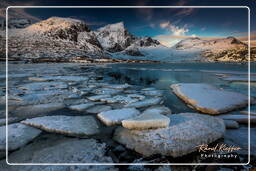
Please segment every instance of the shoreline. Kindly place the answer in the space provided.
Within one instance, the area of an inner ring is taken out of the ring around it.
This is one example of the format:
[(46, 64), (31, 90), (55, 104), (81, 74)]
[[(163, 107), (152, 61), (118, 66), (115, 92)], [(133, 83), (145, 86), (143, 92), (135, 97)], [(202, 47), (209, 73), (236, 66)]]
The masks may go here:
[[(61, 59), (57, 59), (45, 58), (47, 59), (42, 58), (44, 59), (40, 59), (22, 60), (16, 60), (8, 59), (8, 62), (11, 63), (27, 63), (31, 64), (47, 63), (71, 63), (90, 64), (109, 64), (128, 63), (126, 64), (132, 63), (136, 63), (140, 64), (145, 63), (149, 63), (168, 64), (173, 64), (188, 63), (195, 64), (200, 63), (211, 64), (215, 63), (216, 64), (233, 64), (244, 65), (248, 65), (248, 63), (252, 64), (256, 64), (256, 61), (244, 62), (239, 62), (229, 61), (231, 62), (223, 61), (195, 61), (197, 60), (191, 61), (187, 61), (169, 62), (158, 61), (144, 60), (126, 60), (110, 59), (88, 60), (79, 60)], [(5, 63), (6, 61), (6, 59), (0, 58), (0, 63)]]

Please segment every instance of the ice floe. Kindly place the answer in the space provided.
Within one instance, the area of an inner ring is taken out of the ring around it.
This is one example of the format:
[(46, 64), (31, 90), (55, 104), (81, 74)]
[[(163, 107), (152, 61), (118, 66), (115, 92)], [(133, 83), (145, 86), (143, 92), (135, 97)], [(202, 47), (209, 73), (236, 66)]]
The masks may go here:
[(137, 108), (146, 107), (154, 105), (161, 104), (162, 100), (162, 98), (156, 97), (155, 98), (151, 98), (145, 99), (144, 100), (133, 103), (126, 104), (125, 107), (132, 107)]
[(133, 98), (141, 100), (144, 100), (145, 98), (145, 96), (138, 94), (127, 94), (127, 97)]
[(97, 134), (99, 131), (99, 127), (95, 119), (91, 116), (71, 116), (58, 115), (54, 116), (48, 116), (38, 117), (30, 119), (27, 119), (21, 122), (21, 123), (44, 130), (44, 131), (62, 134), (72, 136), (84, 136)]
[[(10, 124), (8, 127), (8, 150), (13, 151), (11, 150), (15, 150), (23, 146), (32, 140), (36, 137), (41, 133), (41, 130), (19, 123), (14, 123), (16, 124)], [(5, 150), (6, 146), (6, 126), (1, 126), (0, 129), (0, 151), (1, 151)]]
[(88, 77), (84, 76), (44, 76), (42, 77), (29, 77), (28, 79), (32, 81), (43, 81), (41, 82), (46, 81), (87, 81), (88, 79)]
[(202, 83), (181, 83), (179, 84), (175, 84), (171, 85), (171, 87), (174, 93), (185, 102), (191, 106), (195, 109), (201, 112), (209, 114), (218, 114), (227, 112), (236, 109), (247, 106), (248, 100), (247, 96), (236, 92), (234, 92), (222, 90), (210, 85)]
[(86, 108), (86, 112), (90, 113), (97, 114), (101, 112), (108, 111), (112, 109), (112, 107), (107, 105), (96, 105), (91, 107), (87, 109)]
[(121, 127), (117, 128), (114, 134), (114, 139), (128, 148), (134, 150), (139, 153), (145, 156), (150, 156), (155, 154), (159, 154), (167, 156), (179, 157), (198, 150), (198, 146), (203, 144), (207, 144), (211, 143), (220, 138), (223, 137), (225, 130), (225, 126), (223, 120), (215, 117), (206, 115), (191, 113), (183, 113), (179, 114), (175, 114), (167, 115), (170, 119), (170, 124), (167, 128), (163, 128), (146, 130), (130, 130), (126, 128)]
[(147, 91), (142, 91), (142, 94), (148, 96), (163, 96), (163, 91), (159, 90), (149, 90)]
[(17, 115), (21, 116), (19, 117), (32, 116), (40, 114), (44, 114), (58, 110), (63, 108), (66, 106), (62, 103), (51, 103), (47, 104), (43, 104), (31, 105), (17, 107), (15, 110), (11, 111), (13, 113), (16, 115)]
[(68, 85), (66, 83), (62, 82), (32, 82), (34, 83), (29, 83), (24, 85), (18, 88), (23, 89), (25, 89), (34, 91), (39, 90), (45, 90), (60, 89), (64, 89), (68, 88)]
[(87, 98), (92, 101), (100, 101), (105, 98), (109, 98), (112, 96), (108, 95), (95, 95), (97, 96), (93, 96), (87, 97)]
[(150, 107), (143, 111), (143, 114), (171, 114), (172, 112), (168, 107), (164, 106), (154, 106)]
[(170, 121), (169, 117), (167, 117), (161, 114), (151, 113), (146, 113), (139, 115), (139, 116), (128, 119), (122, 121), (122, 126), (129, 129), (138, 129), (136, 130), (150, 129), (163, 128), (168, 126)]
[(138, 98), (134, 98), (127, 96), (121, 95), (117, 95), (115, 96), (101, 99), (101, 101), (109, 103), (120, 103), (125, 104), (134, 103), (140, 100)]
[(111, 110), (103, 112), (102, 112), (97, 115), (100, 120), (106, 125), (109, 126), (121, 124), (121, 122), (122, 120), (131, 118), (136, 116), (140, 114), (140, 112), (134, 108), (126, 108), (122, 109)]
[(115, 89), (126, 89), (131, 87), (131, 85), (127, 84), (107, 84), (103, 86), (103, 87)]
[(118, 94), (122, 92), (123, 91), (119, 89), (105, 88), (99, 88), (94, 90), (93, 89), (93, 93), (100, 95), (104, 95), (102, 94), (107, 95), (113, 95)]
[(96, 104), (92, 102), (87, 102), (89, 103), (75, 105), (69, 106), (69, 109), (74, 110), (81, 111), (85, 111), (85, 109), (89, 109), (88, 108), (93, 106)]
[(118, 169), (113, 166), (109, 165), (94, 166), (90, 165), (71, 165), (74, 163), (113, 163), (113, 161), (110, 157), (106, 155), (107, 147), (106, 143), (101, 143), (94, 139), (80, 139), (76, 138), (56, 137), (50, 137), (45, 136), (45, 140), (43, 140), (43, 143), (39, 141), (31, 143), (23, 149), (16, 151), (11, 155), (9, 157), (9, 162), (14, 163), (69, 163), (71, 166), (59, 165), (44, 165), (36, 166), (32, 165), (12, 166), (6, 164), (0, 163), (0, 171), (22, 171), (35, 170), (62, 171), (66, 170), (81, 171), (118, 171)]

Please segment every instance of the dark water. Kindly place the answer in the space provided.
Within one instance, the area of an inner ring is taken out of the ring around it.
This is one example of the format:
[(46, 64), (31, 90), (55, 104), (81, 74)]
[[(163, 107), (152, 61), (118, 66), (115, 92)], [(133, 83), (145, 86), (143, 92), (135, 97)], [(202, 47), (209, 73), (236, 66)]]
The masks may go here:
[[(164, 91), (164, 95), (165, 105), (171, 108), (173, 112), (177, 113), (184, 112), (189, 112), (194, 111), (189, 108), (179, 99), (173, 94), (169, 86), (176, 83), (207, 83), (226, 90), (230, 90), (242, 93), (248, 95), (248, 84), (245, 82), (232, 82), (226, 81), (220, 78), (217, 74), (233, 75), (238, 76), (242, 76), (247, 77), (248, 69), (248, 65), (243, 64), (217, 63), (182, 63), (160, 64), (137, 64), (112, 64), (101, 70), (99, 72), (104, 75), (104, 79), (109, 82), (120, 83), (127, 83), (145, 87), (154, 87), (160, 89)], [(252, 82), (251, 87), (251, 96), (256, 97), (256, 86)], [(251, 72), (254, 76), (256, 72), (256, 64), (251, 64)], [(255, 108), (254, 106), (251, 108)]]

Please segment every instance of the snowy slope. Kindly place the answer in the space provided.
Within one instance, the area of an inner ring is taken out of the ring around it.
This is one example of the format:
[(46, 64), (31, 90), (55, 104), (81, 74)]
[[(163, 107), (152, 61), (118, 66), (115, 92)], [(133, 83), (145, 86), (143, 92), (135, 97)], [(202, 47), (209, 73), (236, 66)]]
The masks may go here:
[(240, 48), (247, 47), (247, 45), (237, 39), (233, 37), (229, 37), (221, 39), (207, 40), (203, 40), (197, 37), (195, 38), (191, 38), (182, 40), (175, 45), (174, 44), (174, 48), (178, 50), (191, 49), (196, 49), (209, 50), (218, 51), (222, 50)]
[(128, 32), (124, 26), (124, 23), (122, 22), (118, 22), (120, 23), (110, 24), (105, 26), (95, 31), (95, 33), (99, 41), (104, 49), (111, 52), (118, 52), (123, 50), (132, 44), (136, 39), (136, 37), (135, 37)]
[(88, 32), (90, 31), (86, 24), (83, 22), (82, 21), (70, 18), (52, 17), (51, 18), (35, 23), (25, 29), (30, 32), (35, 32), (35, 33), (53, 37), (56, 38), (65, 39), (75, 41), (77, 40), (78, 33), (81, 32), (85, 31)]
[(233, 37), (229, 37), (220, 39), (204, 40), (201, 39), (197, 37), (195, 38), (191, 38), (182, 40), (172, 47), (173, 50), (180, 51), (188, 51), (186, 52), (193, 51), (197, 51), (198, 55), (198, 56), (197, 60), (204, 61), (213, 62), (217, 61), (226, 62), (246, 62), (248, 59), (248, 48), (247, 44), (244, 43)]
[(67, 58), (79, 56), (88, 56), (96, 58), (103, 58), (105, 55), (103, 50), (100, 44), (95, 35), (88, 27), (83, 21), (78, 20), (69, 18), (52, 17), (50, 18), (33, 24), (26, 28), (22, 29), (10, 29), (9, 32), (9, 53), (11, 57), (18, 58), (23, 58), (27, 59), (36, 58)]
[(125, 49), (130, 50), (134, 49), (134, 50), (140, 47), (143, 47), (156, 46), (160, 44), (157, 40), (154, 40), (150, 37), (137, 37), (128, 32), (128, 31), (125, 27), (123, 22), (118, 22), (120, 23), (111, 24), (107, 25), (96, 30), (95, 33), (99, 41), (104, 49), (110, 52), (119, 52), (125, 50)]
[(178, 50), (161, 45), (156, 45), (158, 46), (141, 47), (137, 47), (137, 49), (141, 55), (131, 55), (126, 53), (126, 51), (119, 52), (115, 53), (111, 53), (112, 58), (117, 59), (122, 59), (141, 60), (155, 61), (168, 62), (176, 62), (191, 61), (200, 60), (199, 54), (200, 56), (201, 51), (195, 50)]

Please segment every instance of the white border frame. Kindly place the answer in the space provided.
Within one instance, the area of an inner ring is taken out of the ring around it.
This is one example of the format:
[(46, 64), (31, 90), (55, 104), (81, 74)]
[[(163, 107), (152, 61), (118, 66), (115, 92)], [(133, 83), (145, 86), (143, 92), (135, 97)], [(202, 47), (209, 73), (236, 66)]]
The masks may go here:
[(9, 163), (8, 158), (8, 126), (6, 126), (6, 163), (9, 165), (33, 165), (37, 166), (42, 165), (64, 165), (68, 166), (77, 165), (248, 165), (250, 162), (250, 111), (250, 101), (251, 103), (250, 94), (250, 8), (247, 6), (8, 6), (6, 9), (6, 125), (8, 125), (8, 10), (12, 8), (23, 8), (21, 9), (28, 8), (246, 8), (248, 11), (248, 66), (248, 112), (249, 110), (248, 117), (248, 162), (246, 163)]

